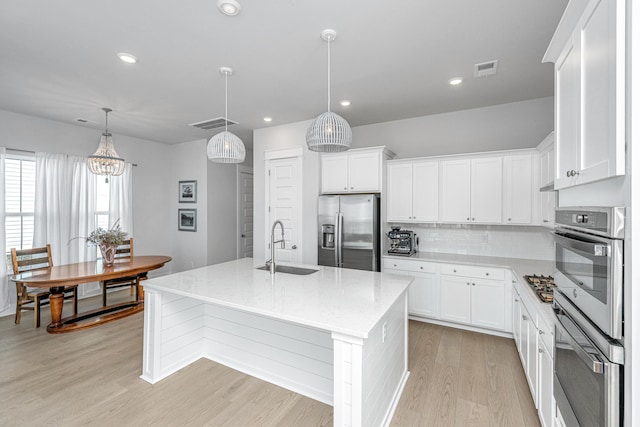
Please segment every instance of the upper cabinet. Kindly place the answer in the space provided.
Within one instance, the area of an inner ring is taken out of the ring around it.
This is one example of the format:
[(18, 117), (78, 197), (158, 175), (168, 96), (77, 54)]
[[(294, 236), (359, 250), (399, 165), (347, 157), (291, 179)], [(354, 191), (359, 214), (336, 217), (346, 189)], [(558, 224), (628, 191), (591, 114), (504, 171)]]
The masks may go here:
[(537, 147), (540, 152), (539, 161), (540, 191), (539, 193), (540, 197), (540, 224), (546, 227), (553, 228), (555, 218), (554, 218), (557, 201), (557, 192), (553, 191), (554, 187), (555, 167), (556, 163), (555, 146), (555, 133), (551, 132)]
[(530, 154), (522, 155), (507, 156), (504, 160), (504, 185), (503, 222), (506, 224), (530, 224), (533, 222), (534, 202), (534, 196), (539, 190), (533, 187), (533, 164), (534, 156)]
[(412, 161), (394, 162), (388, 164), (387, 207), (387, 220), (402, 222), (434, 222), (438, 220), (439, 178), (439, 161)]
[(442, 173), (441, 220), (445, 222), (468, 223), (502, 223), (502, 157), (479, 158), (442, 161)]
[(324, 154), (321, 155), (321, 193), (348, 193), (381, 192), (383, 179), (382, 175), (383, 167), (383, 161), (391, 157), (392, 153), (381, 147), (363, 149), (353, 149), (345, 152)]
[(560, 189), (625, 174), (625, 2), (621, 0), (589, 0), (585, 7), (574, 1), (570, 2), (544, 58), (545, 62), (555, 62), (556, 146), (555, 188)]

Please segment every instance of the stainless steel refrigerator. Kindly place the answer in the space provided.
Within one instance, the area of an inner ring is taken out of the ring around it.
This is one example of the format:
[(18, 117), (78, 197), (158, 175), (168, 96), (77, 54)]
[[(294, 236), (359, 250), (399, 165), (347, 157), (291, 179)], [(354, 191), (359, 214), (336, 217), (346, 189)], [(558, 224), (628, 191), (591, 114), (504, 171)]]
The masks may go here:
[(318, 203), (318, 265), (374, 271), (380, 271), (380, 199), (378, 194), (356, 194), (352, 195), (325, 195), (319, 196)]

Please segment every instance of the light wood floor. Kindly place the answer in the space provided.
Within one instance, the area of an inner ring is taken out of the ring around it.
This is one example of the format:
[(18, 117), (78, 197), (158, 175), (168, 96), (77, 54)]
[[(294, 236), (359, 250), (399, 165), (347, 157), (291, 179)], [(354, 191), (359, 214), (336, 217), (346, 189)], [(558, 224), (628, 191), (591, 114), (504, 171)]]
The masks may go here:
[[(333, 422), (331, 407), (209, 361), (202, 359), (154, 385), (141, 380), (143, 317), (142, 313), (91, 329), (60, 335), (47, 335), (45, 326), (50, 318), (47, 306), (43, 311), (43, 327), (36, 330), (32, 325), (31, 313), (25, 311), (21, 325), (14, 325), (12, 317), (0, 318), (0, 426), (7, 426), (139, 426), (148, 425), (171, 426), (331, 426)], [(411, 374), (393, 421), (392, 426), (539, 426), (538, 419), (514, 345), (511, 340), (411, 321), (409, 338)], [(98, 307), (98, 298), (80, 301), (81, 308)], [(128, 298), (128, 290), (122, 290), (109, 301)], [(70, 307), (65, 303), (65, 316)]]

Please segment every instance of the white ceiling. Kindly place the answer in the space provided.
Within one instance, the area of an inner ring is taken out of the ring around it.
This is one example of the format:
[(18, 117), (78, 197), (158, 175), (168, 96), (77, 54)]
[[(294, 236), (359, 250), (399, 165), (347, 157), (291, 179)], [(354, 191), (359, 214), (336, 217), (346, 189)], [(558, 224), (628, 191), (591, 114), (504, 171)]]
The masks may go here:
[[(553, 65), (540, 62), (568, 0), (424, 0), (402, 1), (358, 0), (239, 0), (244, 10), (234, 18), (220, 14), (214, 0), (113, 0), (100, 2), (83, 0), (24, 0), (0, 2), (0, 109), (98, 129), (104, 126), (103, 106), (112, 108), (109, 127), (112, 132), (170, 144), (210, 137), (221, 130), (205, 131), (187, 126), (192, 123), (224, 115), (224, 78), (217, 70), (224, 65), (236, 70), (229, 80), (229, 118), (241, 124), (229, 128), (251, 146), (253, 129), (311, 119), (326, 109), (326, 44), (320, 37), (321, 30), (332, 27), (339, 34), (332, 44), (332, 108), (355, 126), (537, 98), (553, 96)], [(474, 63), (499, 59), (497, 76), (473, 79)], [(130, 52), (140, 59), (137, 65), (124, 64), (116, 57), (117, 52)], [(447, 82), (453, 76), (465, 77), (463, 85), (451, 87)], [(352, 106), (344, 109), (337, 101), (350, 98)], [(267, 115), (274, 118), (270, 126), (262, 120)], [(95, 123), (77, 124), (78, 117)]]

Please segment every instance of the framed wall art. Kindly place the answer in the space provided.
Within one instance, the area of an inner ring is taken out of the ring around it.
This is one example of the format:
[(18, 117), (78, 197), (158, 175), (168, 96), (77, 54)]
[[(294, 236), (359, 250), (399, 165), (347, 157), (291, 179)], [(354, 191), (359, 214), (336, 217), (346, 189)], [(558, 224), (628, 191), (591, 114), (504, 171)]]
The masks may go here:
[(183, 231), (193, 231), (193, 232), (197, 231), (197, 209), (178, 209), (178, 219), (179, 221), (178, 226), (178, 230)]
[(197, 203), (197, 180), (192, 180), (190, 181), (179, 181), (179, 203)]

